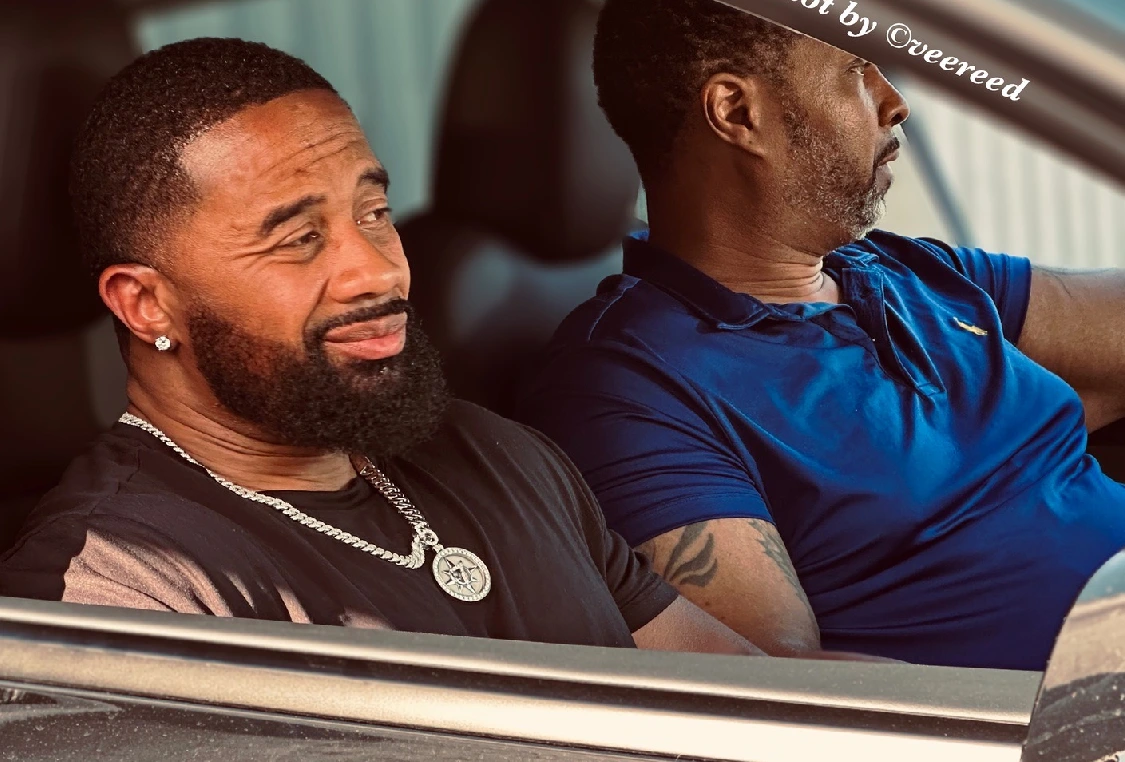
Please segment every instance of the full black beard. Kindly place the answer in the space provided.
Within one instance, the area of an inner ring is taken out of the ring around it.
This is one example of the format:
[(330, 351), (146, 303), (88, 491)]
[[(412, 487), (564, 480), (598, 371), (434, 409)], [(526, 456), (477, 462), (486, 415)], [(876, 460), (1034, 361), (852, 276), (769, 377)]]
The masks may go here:
[[(307, 332), (303, 354), (284, 344), (248, 334), (204, 307), (197, 306), (188, 320), (188, 329), (198, 368), (218, 401), (232, 413), (255, 426), (272, 441), (289, 446), (366, 455), (373, 458), (393, 457), (430, 438), (443, 420), (450, 401), (439, 356), (420, 326), (408, 301), (398, 300), (358, 311)], [(324, 337), (331, 328), (405, 312), (408, 318), (405, 346), (400, 355), (380, 360), (358, 360), (337, 368), (325, 354)]]

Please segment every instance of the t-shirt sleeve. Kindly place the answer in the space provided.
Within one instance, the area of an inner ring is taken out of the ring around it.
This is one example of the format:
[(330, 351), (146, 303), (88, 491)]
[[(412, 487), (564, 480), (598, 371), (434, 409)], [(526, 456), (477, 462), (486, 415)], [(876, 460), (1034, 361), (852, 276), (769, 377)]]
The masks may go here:
[(699, 410), (705, 403), (693, 398), (690, 385), (662, 371), (624, 348), (587, 346), (547, 368), (520, 402), (519, 418), (555, 441), (577, 466), (598, 499), (608, 524), (634, 546), (657, 536), (696, 522), (725, 518), (772, 519), (746, 453), (737, 453), (715, 423)]
[(202, 604), (187, 581), (201, 577), (201, 571), (185, 556), (170, 556), (166, 544), (148, 528), (127, 519), (87, 516), (51, 520), (25, 535), (0, 564), (0, 593), (14, 596), (85, 604), (202, 614), (216, 613)]
[(1028, 258), (989, 252), (978, 248), (954, 247), (935, 239), (919, 238), (944, 260), (989, 295), (994, 303), (1000, 316), (1006, 338), (1013, 344), (1018, 342), (1025, 320), (1030, 298), (1031, 276), (1031, 262)]
[(648, 559), (633, 550), (621, 535), (608, 529), (596, 499), (574, 465), (556, 445), (538, 432), (529, 430), (562, 468), (569, 487), (568, 493), (577, 497), (573, 502), (578, 521), (594, 561), (598, 566), (620, 612), (631, 632), (636, 632), (654, 619), (678, 597), (678, 593), (654, 572)]

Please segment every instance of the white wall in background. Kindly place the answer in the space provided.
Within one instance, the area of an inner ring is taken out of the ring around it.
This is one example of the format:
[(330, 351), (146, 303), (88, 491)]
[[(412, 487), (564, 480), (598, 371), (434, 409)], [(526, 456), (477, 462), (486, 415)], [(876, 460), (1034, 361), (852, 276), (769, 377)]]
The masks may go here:
[(1062, 156), (1053, 148), (974, 108), (916, 83), (907, 83), (902, 89), (912, 108), (912, 119), (922, 120), (945, 174), (969, 223), (974, 245), (993, 251), (1024, 255), (1041, 264), (1066, 267), (1125, 267), (1125, 189), (1084, 166)]
[(453, 55), (460, 27), (476, 0), (238, 0), (234, 2), (217, 2), (144, 15), (136, 29), (141, 49), (148, 50), (179, 40), (200, 36), (237, 37), (262, 42), (304, 59), (334, 85), (356, 113), (381, 161), (386, 165), (392, 179), (390, 199), (399, 220), (424, 206), (429, 199), (434, 133), (444, 93), (446, 70)]

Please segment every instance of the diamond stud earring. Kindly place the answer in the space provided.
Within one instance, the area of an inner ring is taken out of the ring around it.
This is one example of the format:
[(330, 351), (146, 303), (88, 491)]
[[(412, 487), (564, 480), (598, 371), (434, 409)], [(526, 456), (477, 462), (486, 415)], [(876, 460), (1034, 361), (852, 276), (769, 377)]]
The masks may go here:
[(163, 352), (169, 350), (172, 344), (171, 340), (165, 335), (161, 335), (156, 339), (155, 344), (156, 350)]

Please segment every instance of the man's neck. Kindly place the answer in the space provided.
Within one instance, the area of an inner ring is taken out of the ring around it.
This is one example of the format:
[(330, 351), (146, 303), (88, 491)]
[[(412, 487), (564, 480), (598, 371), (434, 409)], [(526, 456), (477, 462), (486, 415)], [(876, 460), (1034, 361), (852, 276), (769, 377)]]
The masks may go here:
[(128, 411), (156, 427), (196, 460), (213, 472), (240, 486), (259, 491), (299, 490), (304, 491), (330, 491), (340, 489), (357, 476), (349, 456), (343, 454), (289, 447), (268, 442), (255, 433), (252, 427), (235, 419), (203, 413), (203, 407), (180, 403), (158, 403), (130, 378)]
[(748, 230), (737, 234), (717, 235), (702, 231), (666, 230), (654, 225), (649, 239), (653, 244), (674, 254), (731, 290), (752, 296), (763, 302), (778, 304), (805, 302), (839, 303), (840, 295), (836, 282), (824, 272), (823, 261), (832, 248), (804, 247), (787, 243), (779, 237), (758, 231)]
[(730, 164), (716, 160), (690, 167), (690, 171), (661, 178), (646, 186), (651, 242), (682, 259), (731, 290), (755, 297), (765, 303), (840, 302), (838, 285), (823, 270), (825, 256), (848, 240), (846, 232), (830, 230), (823, 222), (798, 214), (780, 191), (776, 180), (772, 184), (760, 179), (748, 185), (746, 176), (735, 173)]

